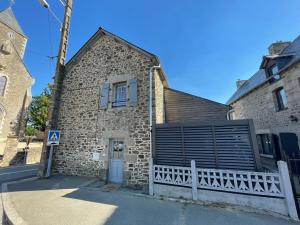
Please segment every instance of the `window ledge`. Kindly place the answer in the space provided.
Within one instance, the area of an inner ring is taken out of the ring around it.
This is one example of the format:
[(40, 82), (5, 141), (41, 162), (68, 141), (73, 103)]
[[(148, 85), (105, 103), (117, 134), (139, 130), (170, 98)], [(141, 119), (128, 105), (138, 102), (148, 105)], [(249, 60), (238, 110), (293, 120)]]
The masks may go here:
[(264, 154), (260, 154), (261, 157), (267, 158), (274, 159), (274, 156), (272, 155)]

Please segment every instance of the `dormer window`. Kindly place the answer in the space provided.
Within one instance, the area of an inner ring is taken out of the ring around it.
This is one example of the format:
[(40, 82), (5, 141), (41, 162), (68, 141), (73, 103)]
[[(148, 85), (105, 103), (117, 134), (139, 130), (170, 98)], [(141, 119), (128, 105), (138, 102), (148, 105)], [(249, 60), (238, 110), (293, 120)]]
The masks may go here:
[(268, 73), (269, 77), (272, 77), (271, 81), (275, 81), (280, 79), (281, 78), (279, 72), (278, 74), (279, 69), (278, 71), (278, 66), (275, 64), (273, 65), (270, 67), (269, 66)]

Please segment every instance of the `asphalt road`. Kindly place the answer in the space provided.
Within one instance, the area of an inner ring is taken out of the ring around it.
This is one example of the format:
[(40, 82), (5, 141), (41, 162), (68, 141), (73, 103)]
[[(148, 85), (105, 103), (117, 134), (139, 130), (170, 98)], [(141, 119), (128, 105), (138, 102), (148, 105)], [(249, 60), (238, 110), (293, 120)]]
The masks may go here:
[(8, 192), (12, 207), (11, 215), (17, 215), (30, 225), (102, 225), (299, 225), (299, 223), (273, 216), (253, 213), (236, 210), (229, 207), (222, 208), (211, 206), (204, 206), (196, 204), (191, 204), (152, 198), (141, 195), (137, 195), (134, 191), (118, 189), (111, 185), (106, 185), (94, 188), (95, 178), (69, 176), (53, 176), (48, 179), (41, 179), (8, 185)]
[(5, 167), (1, 167), (0, 170), (0, 184), (7, 182), (33, 177), (37, 175), (38, 167), (40, 165), (36, 164), (31, 165), (13, 166)]

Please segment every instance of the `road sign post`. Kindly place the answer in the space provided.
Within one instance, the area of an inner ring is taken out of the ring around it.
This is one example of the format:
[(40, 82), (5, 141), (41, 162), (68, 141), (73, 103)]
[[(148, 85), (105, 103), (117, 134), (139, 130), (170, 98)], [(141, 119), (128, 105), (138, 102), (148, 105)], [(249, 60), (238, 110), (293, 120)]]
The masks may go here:
[(52, 162), (53, 154), (54, 145), (51, 145), (50, 147), (50, 151), (48, 161), (47, 168), (46, 177), (50, 177), (51, 173)]
[(50, 130), (48, 133), (47, 146), (50, 146), (50, 150), (48, 160), (47, 168), (46, 177), (50, 177), (51, 173), (52, 162), (54, 149), (54, 146), (59, 145), (60, 137), (60, 131), (56, 130)]

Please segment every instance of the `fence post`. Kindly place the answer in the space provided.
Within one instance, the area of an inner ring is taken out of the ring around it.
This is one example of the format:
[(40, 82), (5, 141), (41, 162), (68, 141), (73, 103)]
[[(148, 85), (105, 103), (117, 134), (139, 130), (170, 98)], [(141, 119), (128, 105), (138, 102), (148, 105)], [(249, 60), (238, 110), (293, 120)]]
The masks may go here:
[(149, 160), (149, 195), (154, 195), (153, 184), (154, 186), (153, 181), (153, 160), (151, 157)]
[(295, 201), (291, 184), (291, 182), (288, 169), (286, 162), (282, 161), (278, 161), (277, 163), (281, 180), (281, 186), (283, 189), (283, 190), (285, 197), (287, 207), (289, 216), (293, 219), (295, 220), (299, 220), (295, 203)]
[(195, 160), (191, 160), (191, 168), (192, 184), (192, 198), (193, 200), (197, 200), (197, 194), (198, 196), (197, 189), (197, 176), (196, 167)]

